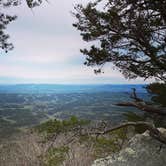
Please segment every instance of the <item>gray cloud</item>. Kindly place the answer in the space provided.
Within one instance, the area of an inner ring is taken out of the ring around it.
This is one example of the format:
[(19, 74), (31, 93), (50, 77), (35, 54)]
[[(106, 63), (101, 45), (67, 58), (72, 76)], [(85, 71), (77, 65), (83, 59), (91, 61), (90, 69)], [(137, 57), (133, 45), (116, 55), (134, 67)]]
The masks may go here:
[(93, 69), (82, 65), (85, 59), (80, 53), (79, 49), (87, 46), (87, 43), (83, 42), (79, 34), (72, 26), (74, 19), (70, 13), (73, 9), (73, 5), (79, 2), (84, 3), (88, 2), (88, 0), (50, 0), (50, 3), (44, 3), (41, 7), (36, 8), (31, 11), (24, 3), (21, 7), (16, 7), (9, 11), (8, 12), (18, 15), (18, 19), (15, 23), (11, 24), (8, 30), (11, 35), (11, 39), (15, 46), (15, 49), (11, 52), (3, 57), (0, 62), (0, 71), (1, 69), (0, 77), (3, 78), (3, 82), (10, 80), (15, 83), (19, 83), (23, 82), (32, 83), (142, 83), (143, 80), (128, 81), (124, 79), (122, 75), (118, 72), (111, 69), (108, 64), (105, 68), (105, 74), (95, 76)]

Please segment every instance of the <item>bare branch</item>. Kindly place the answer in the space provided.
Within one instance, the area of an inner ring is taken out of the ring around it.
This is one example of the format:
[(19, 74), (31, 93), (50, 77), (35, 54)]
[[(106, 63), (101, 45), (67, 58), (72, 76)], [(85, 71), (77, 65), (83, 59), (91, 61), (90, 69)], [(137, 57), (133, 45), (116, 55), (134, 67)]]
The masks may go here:
[(144, 102), (124, 102), (116, 104), (118, 106), (124, 106), (135, 107), (143, 111), (151, 113), (156, 113), (157, 114), (166, 116), (166, 110), (163, 108), (159, 108), (155, 106), (152, 106), (148, 105)]
[(127, 122), (116, 126), (108, 129), (102, 132), (93, 132), (89, 134), (92, 134), (97, 135), (97, 136), (106, 134), (122, 128), (130, 126), (135, 126), (135, 127), (137, 126), (144, 125), (146, 129), (150, 131), (150, 136), (154, 137), (154, 138), (163, 143), (166, 144), (166, 139), (165, 135), (164, 135), (152, 124), (148, 122), (140, 121), (138, 122)]
[(132, 93), (130, 97), (136, 101), (138, 102), (142, 102), (143, 100), (142, 99), (137, 97), (136, 90), (135, 88), (132, 88), (133, 92), (133, 95)]

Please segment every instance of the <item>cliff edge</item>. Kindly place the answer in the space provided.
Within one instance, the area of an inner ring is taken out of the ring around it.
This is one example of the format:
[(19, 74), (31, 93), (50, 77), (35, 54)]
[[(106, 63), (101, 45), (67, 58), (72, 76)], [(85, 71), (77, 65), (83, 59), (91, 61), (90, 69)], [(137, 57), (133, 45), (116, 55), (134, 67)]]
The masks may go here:
[[(122, 149), (119, 153), (108, 157), (95, 160), (92, 166), (142, 166), (140, 165), (147, 166), (165, 166), (166, 164), (166, 145), (160, 142), (149, 136), (148, 130), (147, 132), (146, 132), (142, 134), (138, 134), (131, 139), (128, 144), (126, 148)], [(159, 129), (162, 133), (166, 134), (166, 129), (162, 128), (159, 128)]]

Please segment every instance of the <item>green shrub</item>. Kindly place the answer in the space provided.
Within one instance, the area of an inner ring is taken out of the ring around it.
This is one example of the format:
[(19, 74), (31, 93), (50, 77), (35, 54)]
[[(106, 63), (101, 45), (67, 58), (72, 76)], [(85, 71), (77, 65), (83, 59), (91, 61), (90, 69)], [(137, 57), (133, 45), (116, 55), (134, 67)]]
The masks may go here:
[(43, 158), (44, 166), (58, 166), (65, 160), (66, 156), (67, 152), (68, 154), (69, 148), (70, 147), (64, 146), (57, 148), (50, 148), (47, 152)]
[(70, 119), (66, 120), (59, 120), (53, 119), (55, 120), (49, 120), (35, 127), (37, 128), (35, 128), (39, 133), (43, 134), (46, 138), (50, 138), (53, 134), (58, 134), (67, 132), (72, 130), (74, 127), (86, 125), (90, 123), (90, 121), (86, 120), (79, 120), (77, 117), (73, 116)]
[[(146, 117), (143, 115), (139, 115), (133, 112), (128, 112), (123, 114), (125, 117), (127, 121), (132, 122), (142, 121), (146, 121)], [(148, 129), (144, 126), (146, 125), (140, 125), (135, 127), (135, 132), (138, 133), (142, 133), (146, 131)]]
[(152, 94), (152, 98), (151, 99), (155, 104), (159, 104), (164, 107), (166, 106), (166, 84), (164, 83), (160, 83), (159, 82), (155, 83), (149, 84), (146, 88), (149, 93)]
[(124, 141), (127, 140), (127, 135), (126, 128), (122, 128), (124, 129), (119, 129), (115, 131), (114, 131), (102, 136), (101, 134), (99, 137), (98, 137), (86, 135), (81, 136), (79, 140), (81, 144), (88, 144), (93, 145), (94, 149), (94, 157), (97, 158), (102, 157), (106, 157), (106, 156), (111, 154), (112, 153), (118, 152), (122, 147)]

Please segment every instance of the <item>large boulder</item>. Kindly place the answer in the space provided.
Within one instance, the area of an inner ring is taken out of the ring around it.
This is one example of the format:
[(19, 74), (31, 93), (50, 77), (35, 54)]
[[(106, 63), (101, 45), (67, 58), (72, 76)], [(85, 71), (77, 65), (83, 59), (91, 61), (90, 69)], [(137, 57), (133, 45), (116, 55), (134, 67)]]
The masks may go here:
[[(126, 148), (122, 149), (119, 153), (108, 157), (95, 160), (92, 166), (142, 166), (166, 166), (166, 145), (149, 136), (148, 132), (143, 133), (145, 134), (139, 134), (133, 137), (129, 142)], [(164, 134), (166, 134), (166, 129), (162, 128), (158, 129)]]

